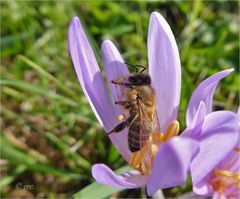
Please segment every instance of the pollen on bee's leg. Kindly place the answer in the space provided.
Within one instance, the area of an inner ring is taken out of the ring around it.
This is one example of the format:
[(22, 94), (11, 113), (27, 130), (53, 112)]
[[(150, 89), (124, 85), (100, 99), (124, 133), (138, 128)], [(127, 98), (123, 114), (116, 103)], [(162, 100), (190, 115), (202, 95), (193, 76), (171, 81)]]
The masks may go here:
[(111, 80), (111, 84), (112, 83), (116, 84), (116, 86), (119, 86), (117, 84), (123, 82), (123, 81), (127, 79), (123, 76), (119, 76), (117, 79)]
[(114, 81), (121, 82), (123, 81), (126, 80), (126, 77), (121, 75), (122, 76), (120, 76)]
[(124, 119), (126, 119), (126, 116), (124, 114), (120, 114), (118, 117), (118, 121), (120, 122)]
[(176, 136), (179, 132), (179, 122), (176, 120), (172, 122), (168, 127), (165, 134), (164, 135), (164, 141), (166, 141), (170, 139), (171, 137)]

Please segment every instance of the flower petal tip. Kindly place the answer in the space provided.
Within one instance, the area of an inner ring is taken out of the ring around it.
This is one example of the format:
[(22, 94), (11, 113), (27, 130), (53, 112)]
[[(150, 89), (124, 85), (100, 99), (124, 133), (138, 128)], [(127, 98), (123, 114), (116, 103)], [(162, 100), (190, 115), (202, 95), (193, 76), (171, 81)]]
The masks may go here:
[(98, 171), (102, 169), (101, 168), (102, 164), (94, 164), (91, 169), (91, 172), (93, 177), (97, 182), (99, 177), (98, 174), (100, 174), (102, 173)]
[(228, 70), (230, 73), (236, 70), (233, 68), (229, 68), (231, 69), (225, 69)]
[(112, 45), (113, 44), (111, 40), (109, 39), (107, 39), (103, 41), (101, 46), (102, 48), (106, 45)]
[(104, 51), (108, 51), (109, 53), (110, 49), (114, 49), (115, 51), (116, 48), (112, 41), (108, 39), (107, 39), (103, 41), (101, 45), (101, 49), (103, 54), (106, 52)]
[(158, 19), (160, 21), (167, 21), (165, 19), (159, 12), (155, 11), (151, 13), (151, 18), (153, 17), (157, 17), (155, 18)]
[(233, 68), (228, 68), (230, 69), (225, 69), (225, 70), (218, 72), (221, 74), (223, 74), (223, 78), (227, 76), (234, 71), (236, 70)]
[(76, 21), (74, 22), (80, 21), (79, 18), (80, 17), (74, 16), (72, 19), (72, 21)]
[(213, 96), (216, 88), (220, 80), (224, 78), (234, 71), (233, 67), (219, 72), (209, 77), (200, 83), (193, 93), (190, 99), (187, 110), (186, 119), (188, 125), (193, 118), (196, 113), (197, 109), (199, 106), (200, 101), (204, 101), (205, 105), (205, 107), (206, 115), (212, 112), (212, 108)]
[(155, 11), (151, 14), (150, 20), (154, 20), (155, 22), (155, 19), (164, 30), (167, 34), (168, 32), (168, 36), (172, 35), (172, 32), (170, 27), (168, 23), (164, 17), (159, 13)]
[(140, 187), (145, 186), (148, 180), (148, 176), (145, 176), (135, 170), (129, 171), (131, 172), (124, 173), (120, 175), (116, 175), (110, 168), (103, 164), (96, 164), (92, 166), (92, 175), (95, 180), (99, 183), (111, 186), (116, 188), (125, 189), (131, 189)]
[(76, 16), (72, 18), (70, 25), (70, 27), (76, 25), (80, 24), (80, 19)]
[(206, 196), (212, 193), (211, 187), (209, 185), (202, 183), (204, 184), (199, 183), (198, 185), (193, 186), (193, 188), (192, 188), (194, 193), (198, 195), (205, 196)]

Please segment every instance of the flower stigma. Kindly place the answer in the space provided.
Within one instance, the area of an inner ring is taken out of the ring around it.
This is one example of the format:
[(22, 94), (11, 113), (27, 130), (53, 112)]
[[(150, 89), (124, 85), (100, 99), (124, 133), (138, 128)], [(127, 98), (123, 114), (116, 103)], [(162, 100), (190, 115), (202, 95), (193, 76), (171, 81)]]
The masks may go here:
[(179, 134), (179, 122), (175, 120), (168, 127), (165, 133), (157, 132), (152, 132), (149, 138), (144, 147), (140, 150), (136, 152), (133, 152), (130, 159), (130, 166), (138, 170), (144, 175), (150, 175), (155, 155), (157, 153), (160, 144), (167, 141), (171, 138)]

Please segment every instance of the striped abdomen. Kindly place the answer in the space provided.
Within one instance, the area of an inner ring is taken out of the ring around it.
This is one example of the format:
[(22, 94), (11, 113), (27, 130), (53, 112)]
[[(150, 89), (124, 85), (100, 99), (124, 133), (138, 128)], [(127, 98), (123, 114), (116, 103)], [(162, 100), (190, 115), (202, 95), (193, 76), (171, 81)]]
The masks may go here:
[(144, 132), (142, 129), (140, 119), (140, 117), (137, 113), (135, 118), (129, 127), (128, 138), (128, 143), (130, 151), (133, 152), (139, 151), (146, 143), (146, 142), (148, 139), (150, 134), (148, 132)]

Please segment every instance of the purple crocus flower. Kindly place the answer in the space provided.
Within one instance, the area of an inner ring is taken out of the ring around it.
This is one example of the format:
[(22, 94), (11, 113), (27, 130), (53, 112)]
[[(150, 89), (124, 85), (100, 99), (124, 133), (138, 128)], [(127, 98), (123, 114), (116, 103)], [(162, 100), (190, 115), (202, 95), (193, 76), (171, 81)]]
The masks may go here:
[[(118, 188), (125, 189), (131, 189), (146, 186), (148, 195), (152, 195), (160, 188), (164, 188), (176, 186), (185, 182), (190, 163), (198, 150), (198, 142), (190, 138), (180, 136), (171, 138), (177, 134), (179, 129), (179, 123), (176, 121), (180, 97), (181, 75), (181, 68), (178, 50), (174, 36), (168, 24), (159, 13), (155, 12), (151, 14), (148, 36), (148, 42), (149, 74), (152, 81), (152, 85), (155, 90), (157, 99), (157, 113), (160, 125), (161, 132), (157, 132), (150, 137), (149, 142), (142, 151), (132, 154), (128, 148), (127, 136), (129, 131), (126, 129), (119, 133), (110, 135), (109, 137), (124, 159), (133, 167), (132, 171), (117, 176), (110, 168), (103, 164), (95, 164), (92, 168), (92, 174), (97, 182)], [(111, 82), (121, 76), (129, 76), (129, 71), (125, 64), (123, 59), (117, 49), (111, 41), (105, 40), (102, 45), (102, 52), (104, 68), (113, 99), (108, 95), (101, 73), (92, 49), (85, 34), (78, 18), (74, 17), (71, 22), (69, 29), (69, 48), (73, 64), (82, 88), (98, 120), (107, 133), (119, 123), (118, 116), (123, 113), (119, 107), (113, 104), (112, 100), (118, 100), (123, 91), (122, 88), (114, 86)]]
[(240, 174), (239, 145), (239, 129), (238, 118), (237, 114), (230, 111), (218, 111), (212, 112), (212, 102), (215, 89), (221, 79), (225, 77), (233, 71), (233, 69), (228, 69), (211, 76), (201, 83), (194, 92), (191, 97), (186, 115), (187, 127), (183, 134), (185, 136), (193, 138), (199, 141), (200, 145), (200, 150), (198, 154), (192, 162), (190, 167), (192, 178), (193, 190), (196, 194), (208, 196), (211, 195), (217, 198), (226, 197), (233, 198), (238, 193), (239, 195), (240, 183)]

